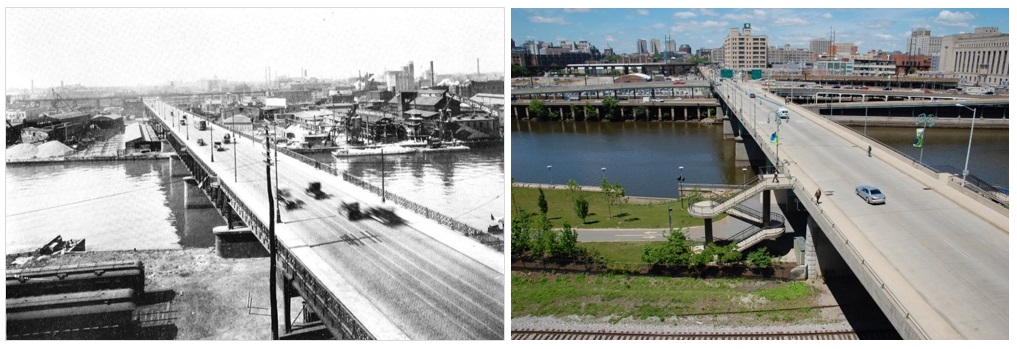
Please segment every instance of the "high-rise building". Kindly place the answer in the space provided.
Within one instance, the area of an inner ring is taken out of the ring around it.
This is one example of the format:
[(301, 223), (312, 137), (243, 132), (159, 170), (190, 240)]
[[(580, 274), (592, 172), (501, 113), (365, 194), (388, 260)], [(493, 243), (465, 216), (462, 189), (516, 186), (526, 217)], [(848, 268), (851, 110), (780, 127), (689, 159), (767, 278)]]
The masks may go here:
[(637, 39), (637, 51), (636, 53), (642, 54), (646, 54), (650, 51), (648, 51), (647, 41), (643, 39)]
[(650, 44), (651, 42), (649, 53), (654, 55), (659, 54), (662, 52), (661, 47), (661, 41), (658, 39), (651, 39)]
[(798, 63), (811, 62), (815, 61), (813, 52), (800, 48), (792, 48), (790, 44), (786, 44), (782, 47), (770, 47), (767, 54), (767, 59), (768, 65), (772, 65), (780, 63), (789, 63), (793, 62)]
[(905, 52), (918, 55), (938, 55), (942, 44), (943, 37), (939, 36), (931, 36), (931, 32), (929, 29), (919, 28), (912, 31), (911, 35), (906, 42)]
[(831, 54), (831, 50), (832, 40), (825, 38), (817, 38), (809, 41), (810, 51), (817, 55), (821, 55), (825, 56)]
[(943, 37), (939, 58), (938, 71), (960, 79), (960, 84), (973, 85), (1003, 85), (1008, 86), (1009, 70), (1009, 42), (1007, 33), (1000, 33), (996, 27), (975, 28), (975, 33), (948, 35)]
[(751, 32), (751, 27), (750, 23), (744, 23), (740, 33), (738, 28), (731, 28), (728, 35), (725, 39), (724, 46), (724, 65), (727, 68), (740, 69), (757, 69), (766, 68), (768, 44), (768, 36), (753, 36)]
[(665, 42), (666, 51), (672, 54), (677, 51), (677, 49), (676, 42), (672, 39), (667, 39)]

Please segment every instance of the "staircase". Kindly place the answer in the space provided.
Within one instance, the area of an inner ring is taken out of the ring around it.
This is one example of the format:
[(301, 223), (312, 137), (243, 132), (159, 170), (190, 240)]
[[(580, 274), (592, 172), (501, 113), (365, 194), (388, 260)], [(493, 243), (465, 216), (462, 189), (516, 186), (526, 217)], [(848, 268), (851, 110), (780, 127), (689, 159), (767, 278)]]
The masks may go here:
[(778, 175), (779, 182), (775, 183), (772, 180), (772, 175), (757, 176), (754, 184), (749, 184), (743, 189), (730, 191), (710, 200), (697, 202), (689, 206), (688, 211), (691, 216), (699, 218), (712, 218), (728, 210), (742, 202), (760, 193), (765, 190), (788, 189), (792, 188), (791, 177), (784, 175)]
[(743, 251), (764, 240), (777, 238), (785, 232), (785, 216), (771, 211), (769, 219), (764, 225), (762, 217), (762, 213), (757, 210), (742, 205), (738, 205), (726, 211), (733, 217), (744, 220), (750, 223), (754, 224), (725, 240), (730, 241), (737, 244), (737, 250)]

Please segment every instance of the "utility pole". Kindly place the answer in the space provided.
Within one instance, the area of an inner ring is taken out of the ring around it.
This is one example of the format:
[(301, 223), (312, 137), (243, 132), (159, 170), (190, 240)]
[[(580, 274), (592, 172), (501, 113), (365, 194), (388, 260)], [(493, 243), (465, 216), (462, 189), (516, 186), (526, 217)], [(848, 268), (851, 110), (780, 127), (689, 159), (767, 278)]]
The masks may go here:
[(278, 340), (279, 336), (278, 331), (278, 321), (276, 291), (276, 251), (275, 220), (271, 218), (277, 215), (275, 211), (276, 207), (273, 195), (273, 191), (271, 179), (271, 169), (272, 165), (271, 156), (271, 151), (268, 136), (265, 144), (266, 149), (265, 156), (267, 188), (269, 207), (269, 241), (270, 263), (269, 277), (270, 291), (270, 310), (271, 314), (272, 340)]
[(384, 152), (384, 148), (381, 148), (381, 170), (382, 184), (381, 188), (382, 194), (381, 192), (382, 203), (385, 203), (385, 169)]

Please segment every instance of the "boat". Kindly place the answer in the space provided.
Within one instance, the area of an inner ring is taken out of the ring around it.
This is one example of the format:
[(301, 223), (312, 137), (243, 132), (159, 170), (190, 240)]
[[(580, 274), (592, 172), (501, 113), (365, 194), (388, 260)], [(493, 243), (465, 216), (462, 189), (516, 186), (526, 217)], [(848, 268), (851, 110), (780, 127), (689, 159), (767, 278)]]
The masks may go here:
[(430, 147), (420, 148), (420, 152), (446, 152), (465, 151), (469, 151), (470, 147), (460, 144), (453, 144), (443, 145), (445, 144), (434, 147)]
[(341, 148), (332, 153), (334, 157), (372, 156), (381, 155), (383, 154), (388, 155), (408, 154), (417, 152), (417, 149), (405, 147), (394, 144), (387, 144), (382, 146), (373, 146), (349, 147)]

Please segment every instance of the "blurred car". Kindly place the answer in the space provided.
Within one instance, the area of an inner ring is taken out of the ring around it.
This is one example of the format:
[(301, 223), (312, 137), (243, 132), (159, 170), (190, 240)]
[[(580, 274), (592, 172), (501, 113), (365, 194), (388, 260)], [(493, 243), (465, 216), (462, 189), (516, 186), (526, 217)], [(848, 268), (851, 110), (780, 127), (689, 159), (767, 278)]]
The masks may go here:
[(750, 93), (749, 98), (756, 98), (756, 95), (754, 93)]
[(885, 194), (881, 190), (877, 188), (872, 186), (863, 185), (856, 187), (856, 194), (868, 203), (871, 204), (885, 204)]

